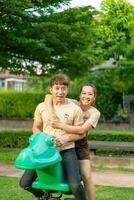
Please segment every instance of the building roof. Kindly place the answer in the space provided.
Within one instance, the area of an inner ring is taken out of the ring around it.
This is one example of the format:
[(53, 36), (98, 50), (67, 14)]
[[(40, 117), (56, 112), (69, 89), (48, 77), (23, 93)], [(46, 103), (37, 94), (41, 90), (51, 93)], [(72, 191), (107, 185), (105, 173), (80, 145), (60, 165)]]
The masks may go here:
[(28, 77), (28, 75), (24, 74), (26, 75), (20, 74), (14, 74), (7, 70), (1, 70), (0, 73), (0, 78), (4, 79), (8, 78), (12, 78), (23, 79), (27, 79)]
[(115, 68), (116, 67), (115, 60), (114, 58), (110, 58), (110, 59), (105, 61), (104, 63), (97, 65), (96, 65), (93, 67), (92, 67), (91, 71), (95, 71), (103, 69), (111, 68)]

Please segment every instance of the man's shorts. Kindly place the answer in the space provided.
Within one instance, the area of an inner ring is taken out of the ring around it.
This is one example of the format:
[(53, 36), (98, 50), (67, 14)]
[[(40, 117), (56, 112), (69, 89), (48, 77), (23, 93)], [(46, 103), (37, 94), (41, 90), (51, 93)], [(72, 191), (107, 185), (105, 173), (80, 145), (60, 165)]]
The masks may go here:
[(78, 159), (79, 160), (85, 160), (90, 159), (90, 155), (88, 141), (86, 137), (84, 137), (84, 138), (75, 142), (75, 148)]

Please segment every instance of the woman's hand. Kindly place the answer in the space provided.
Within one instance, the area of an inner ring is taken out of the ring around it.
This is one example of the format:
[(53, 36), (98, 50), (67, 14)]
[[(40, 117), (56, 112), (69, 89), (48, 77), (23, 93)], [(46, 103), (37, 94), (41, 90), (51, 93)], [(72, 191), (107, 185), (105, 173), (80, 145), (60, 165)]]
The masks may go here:
[(57, 137), (59, 136), (53, 137), (54, 142), (57, 147), (61, 147), (67, 143), (68, 141), (69, 143), (69, 138), (67, 134), (64, 134), (64, 135)]
[(62, 129), (62, 125), (64, 125), (56, 118), (54, 119), (49, 119), (48, 121), (50, 125), (54, 128)]

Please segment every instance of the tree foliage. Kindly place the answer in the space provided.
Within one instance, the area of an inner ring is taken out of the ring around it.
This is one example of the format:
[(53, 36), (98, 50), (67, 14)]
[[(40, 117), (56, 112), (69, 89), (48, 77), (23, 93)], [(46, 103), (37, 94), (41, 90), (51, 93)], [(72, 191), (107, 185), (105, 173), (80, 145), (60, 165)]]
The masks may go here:
[(102, 38), (102, 40), (106, 40), (104, 47), (107, 51), (107, 57), (114, 57), (116, 65), (115, 74), (113, 81), (113, 84), (115, 88), (121, 92), (130, 93), (132, 93), (134, 88), (134, 79), (133, 75), (134, 71), (134, 58), (133, 54), (134, 50), (134, 20), (133, 22), (134, 16), (134, 6), (133, 6), (125, 0), (103, 0), (101, 5), (102, 5), (103, 14), (101, 16), (101, 26), (100, 30)]
[(96, 86), (97, 90), (97, 98), (96, 105), (99, 110), (100, 110), (102, 119), (110, 119), (114, 117), (118, 108), (118, 106), (122, 101), (122, 92), (121, 94), (118, 90), (117, 92), (116, 89), (112, 84), (114, 75), (114, 73), (113, 69), (108, 69), (104, 70), (91, 73), (87, 80), (89, 82)]
[(0, 65), (2, 68), (9, 69), (17, 73), (26, 72), (33, 74), (37, 74), (37, 68), (40, 68), (40, 72), (43, 74), (47, 74), (49, 72), (55, 72), (62, 71), (67, 74), (73, 77), (82, 73), (89, 69), (93, 65), (99, 62), (97, 58), (99, 51), (94, 48), (95, 32), (95, 26), (94, 17), (97, 13), (93, 8), (89, 6), (80, 8), (71, 8), (63, 11), (56, 9), (62, 4), (68, 3), (70, 0), (40, 0), (33, 1), (31, 0), (16, 0), (12, 1), (0, 0), (0, 17), (1, 15), (0, 24), (0, 36), (1, 40), (0, 49)]

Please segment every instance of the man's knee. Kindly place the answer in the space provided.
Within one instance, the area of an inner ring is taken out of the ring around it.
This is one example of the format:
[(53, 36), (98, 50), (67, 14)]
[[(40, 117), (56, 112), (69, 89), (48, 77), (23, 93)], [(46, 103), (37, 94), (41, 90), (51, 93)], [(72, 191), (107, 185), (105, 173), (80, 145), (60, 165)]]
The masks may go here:
[(30, 187), (30, 185), (28, 184), (29, 183), (24, 180), (22, 178), (19, 183), (19, 186), (24, 189), (26, 189)]
[(70, 186), (72, 193), (77, 193), (78, 191), (81, 187), (81, 185), (80, 184), (72, 183), (71, 182)]

